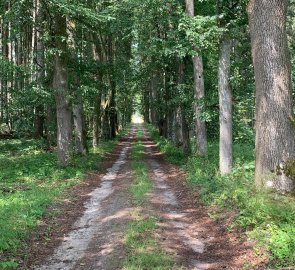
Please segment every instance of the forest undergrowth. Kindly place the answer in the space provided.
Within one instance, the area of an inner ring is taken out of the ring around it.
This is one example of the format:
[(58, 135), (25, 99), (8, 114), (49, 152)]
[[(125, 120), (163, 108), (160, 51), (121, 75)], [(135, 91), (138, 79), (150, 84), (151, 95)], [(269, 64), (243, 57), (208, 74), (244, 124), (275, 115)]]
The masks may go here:
[[(111, 151), (116, 144), (115, 140), (101, 143), (98, 148), (90, 150), (89, 156), (75, 156), (69, 166), (65, 168), (58, 167), (56, 153), (45, 151), (46, 146), (44, 142), (40, 140), (13, 139), (0, 141), (0, 247), (0, 269), (13, 269), (17, 268), (17, 264), (13, 258), (20, 252), (20, 248), (23, 242), (29, 234), (38, 224), (46, 208), (53, 203), (61, 199), (61, 194), (68, 188), (82, 182), (86, 173), (95, 169), (99, 169), (98, 163), (106, 153)], [(10, 254), (9, 258), (6, 254)]]
[(259, 257), (259, 247), (264, 249), (268, 252), (269, 267), (291, 267), (295, 265), (295, 199), (292, 195), (287, 196), (278, 194), (279, 193), (259, 189), (253, 185), (254, 181), (254, 147), (249, 143), (236, 143), (234, 146), (234, 167), (231, 173), (226, 176), (221, 176), (218, 167), (219, 157), (218, 153), (219, 149), (217, 142), (211, 142), (208, 146), (208, 155), (204, 157), (200, 157), (193, 155), (188, 157), (184, 155), (181, 149), (176, 147), (169, 141), (160, 136), (157, 130), (150, 125), (148, 127), (152, 138), (156, 141), (161, 151), (165, 154), (168, 161), (182, 166), (188, 172), (187, 182), (191, 186), (198, 192), (203, 203), (213, 206), (217, 210), (209, 214), (214, 218), (220, 218), (224, 212), (230, 211), (234, 213), (235, 217), (231, 225), (228, 230), (239, 228), (246, 232), (246, 236), (256, 240), (256, 246), (255, 250)]

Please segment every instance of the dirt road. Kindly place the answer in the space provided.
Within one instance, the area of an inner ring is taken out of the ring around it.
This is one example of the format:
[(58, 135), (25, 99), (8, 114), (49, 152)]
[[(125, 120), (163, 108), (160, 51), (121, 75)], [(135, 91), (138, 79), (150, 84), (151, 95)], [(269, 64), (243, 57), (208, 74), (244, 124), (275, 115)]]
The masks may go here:
[[(51, 242), (45, 244), (37, 236), (32, 241), (30, 259), (25, 262), (22, 269), (50, 270), (67, 269), (79, 270), (84, 269), (108, 270), (123, 269), (123, 263), (127, 252), (125, 247), (123, 234), (127, 224), (133, 219), (131, 214), (134, 210), (128, 189), (135, 177), (130, 165), (130, 151), (135, 141), (137, 129), (143, 129), (144, 160), (148, 166), (149, 176), (154, 183), (154, 187), (147, 197), (148, 211), (159, 220), (156, 235), (163, 250), (172, 255), (176, 263), (173, 269), (193, 269), (197, 270), (210, 269), (243, 269), (246, 263), (257, 260), (251, 252), (251, 245), (240, 240), (238, 233), (229, 233), (226, 227), (226, 221), (215, 221), (208, 217), (208, 209), (201, 205), (195, 195), (185, 184), (185, 172), (178, 167), (166, 162), (154, 143), (149, 137), (148, 133), (141, 125), (132, 127), (127, 137), (122, 139), (113, 153), (108, 156), (103, 163), (103, 173), (94, 173), (90, 174), (83, 185), (74, 189), (71, 194), (72, 200), (68, 204), (63, 206), (61, 213), (51, 225), (54, 231), (51, 236)], [(264, 269), (257, 267), (253, 267), (249, 269)], [(51, 220), (45, 220), (49, 226)]]

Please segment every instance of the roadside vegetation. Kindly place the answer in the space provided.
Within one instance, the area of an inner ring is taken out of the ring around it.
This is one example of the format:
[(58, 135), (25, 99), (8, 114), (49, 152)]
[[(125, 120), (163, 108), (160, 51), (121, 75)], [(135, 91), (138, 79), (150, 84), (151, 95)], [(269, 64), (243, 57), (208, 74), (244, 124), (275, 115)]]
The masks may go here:
[[(40, 140), (22, 140), (15, 139), (0, 141), (0, 244), (0, 269), (12, 269), (17, 268), (17, 264), (13, 259), (20, 250), (21, 245), (31, 231), (35, 229), (47, 206), (58, 200), (60, 196), (66, 189), (83, 181), (86, 172), (94, 169), (98, 169), (98, 163), (102, 158), (105, 153), (111, 151), (115, 145), (114, 141), (105, 142), (100, 144), (98, 148), (90, 151), (89, 155), (85, 156), (75, 156), (68, 167), (62, 168), (57, 165), (57, 158), (55, 153), (43, 150), (47, 146)], [(6, 254), (10, 254), (9, 258)]]
[(136, 208), (132, 213), (133, 220), (127, 226), (124, 237), (128, 252), (127, 256), (124, 263), (124, 269), (129, 270), (157, 269), (160, 270), (171, 269), (174, 264), (172, 258), (160, 248), (159, 241), (155, 235), (155, 233), (158, 227), (157, 222), (157, 217), (150, 216), (145, 209), (144, 213), (141, 207), (143, 203), (147, 209), (147, 203), (145, 202), (146, 196), (151, 190), (153, 186), (153, 184), (148, 176), (148, 170), (143, 160), (144, 147), (141, 140), (143, 134), (141, 129), (137, 133), (137, 141), (132, 150), (132, 168), (135, 174), (135, 180), (129, 190), (132, 195), (133, 202)]
[[(221, 176), (218, 169), (219, 160), (218, 153), (218, 143), (212, 142), (208, 144), (208, 155), (204, 157), (200, 157), (193, 155), (188, 157), (182, 154), (182, 150), (175, 146), (168, 140), (161, 137), (155, 128), (150, 125), (148, 127), (152, 137), (158, 144), (162, 152), (166, 153), (166, 158), (171, 162), (175, 164), (181, 164), (188, 173), (187, 181), (200, 195), (202, 201), (208, 205), (216, 206), (216, 213), (209, 213), (216, 219), (226, 211), (231, 211), (235, 214), (235, 218), (230, 229), (236, 227), (243, 228), (248, 236), (257, 241), (257, 247), (263, 247), (268, 252), (269, 260), (270, 267), (289, 267), (295, 265), (295, 200), (293, 196), (284, 196), (277, 193), (263, 190), (253, 186), (254, 172), (254, 162), (253, 145), (250, 143), (241, 143), (234, 145), (234, 166), (232, 172), (224, 176)], [(259, 249), (257, 249), (257, 256), (259, 256)]]

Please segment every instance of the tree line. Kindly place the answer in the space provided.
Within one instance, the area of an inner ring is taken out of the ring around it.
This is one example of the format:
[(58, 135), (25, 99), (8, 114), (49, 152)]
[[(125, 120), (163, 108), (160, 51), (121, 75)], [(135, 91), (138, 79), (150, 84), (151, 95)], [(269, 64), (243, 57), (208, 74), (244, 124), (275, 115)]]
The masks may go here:
[(271, 186), (283, 191), (292, 191), (294, 187), (294, 156), (295, 152), (292, 77), (292, 64), (294, 60), (294, 1), (280, 0), (211, 0), (205, 1), (183, 0), (126, 0), (122, 1), (66, 0), (26, 0), (22, 1), (4, 0), (0, 2), (0, 88), (1, 94), (0, 107), (1, 137), (28, 136), (45, 139), (50, 149), (56, 145), (59, 164), (66, 167), (74, 153), (86, 155), (88, 150), (87, 138), (91, 138), (93, 147), (97, 146), (100, 140), (114, 138), (120, 129), (130, 122), (132, 113), (137, 109), (143, 114), (145, 122), (158, 126), (160, 134), (182, 147), (184, 154), (206, 155), (208, 142), (219, 139), (220, 174), (229, 174), (233, 166), (233, 142), (244, 142), (255, 146), (255, 181), (260, 186)]

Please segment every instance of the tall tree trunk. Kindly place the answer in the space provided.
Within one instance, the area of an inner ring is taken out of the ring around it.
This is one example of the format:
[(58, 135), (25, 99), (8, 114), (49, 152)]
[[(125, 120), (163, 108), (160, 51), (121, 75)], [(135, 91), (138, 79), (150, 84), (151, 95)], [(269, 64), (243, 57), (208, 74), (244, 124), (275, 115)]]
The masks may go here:
[(56, 129), (57, 125), (56, 120), (56, 110), (54, 104), (48, 104), (50, 105), (46, 105), (45, 111), (46, 109), (45, 126), (46, 137), (47, 141), (48, 149), (50, 149), (54, 146), (56, 145)]
[(44, 111), (43, 113), (44, 107), (41, 105), (40, 105), (35, 108), (35, 117), (34, 121), (35, 131), (34, 137), (37, 139), (39, 139), (43, 137), (44, 125)]
[(93, 148), (96, 148), (98, 145), (99, 140), (101, 131), (101, 99), (102, 95), (101, 90), (97, 95), (94, 102), (93, 122), (93, 133), (92, 131), (93, 138), (92, 140)]
[[(75, 145), (75, 149), (76, 153), (83, 155), (87, 154), (86, 129), (84, 115), (83, 101), (82, 96), (80, 78), (80, 63), (78, 63), (78, 67), (79, 68), (75, 67), (70, 70), (70, 74), (73, 79), (73, 90), (72, 88), (74, 98), (74, 102), (72, 102), (73, 118), (74, 129)], [(71, 20), (67, 20), (68, 40), (67, 46), (71, 51), (71, 57), (74, 63), (75, 61), (76, 54), (80, 54), (83, 58), (83, 48), (81, 48), (79, 52), (74, 37), (75, 25), (71, 24)]]
[(66, 19), (63, 15), (56, 13), (54, 23), (55, 48), (59, 50), (56, 54), (54, 59), (53, 76), (53, 88), (55, 91), (55, 95), (57, 114), (57, 150), (59, 165), (61, 166), (65, 166), (69, 164), (71, 158), (72, 144), (72, 119), (70, 99), (69, 91), (68, 78), (68, 72), (66, 52), (67, 48), (67, 43), (65, 38), (63, 38), (67, 36), (67, 23)]
[(75, 90), (80, 92), (76, 93), (78, 92), (74, 93), (76, 94), (75, 102), (73, 102), (73, 119), (75, 139), (75, 145), (76, 149), (75, 149), (78, 154), (85, 155), (87, 154), (87, 148), (85, 123), (84, 116), (84, 112), (82, 96), (80, 89)]
[(110, 134), (112, 139), (116, 137), (117, 131), (117, 118), (116, 103), (115, 99), (116, 91), (116, 84), (114, 80), (114, 78), (110, 78), (111, 95), (110, 100), (109, 114), (110, 120)]
[[(35, 32), (34, 37), (36, 38), (33, 40), (34, 44), (34, 56), (36, 68), (36, 77), (37, 87), (40, 91), (43, 87), (45, 75), (45, 71), (44, 46), (42, 38), (43, 34), (42, 24), (43, 22), (43, 17), (41, 4), (39, 0), (34, 0), (35, 17), (36, 23), (35, 27), (33, 28)], [(35, 109), (35, 138), (39, 138), (43, 137), (44, 123), (44, 104), (39, 104)]]
[[(189, 128), (188, 123), (186, 117), (186, 107), (184, 103), (182, 102), (180, 109), (181, 119), (181, 123), (182, 139), (182, 143), (183, 153), (187, 155), (191, 153), (190, 141)], [(179, 64), (178, 71), (178, 85), (179, 85), (183, 84), (184, 80), (184, 73), (185, 65), (183, 61), (181, 59)]]
[(182, 131), (181, 126), (182, 128), (181, 113), (181, 108), (178, 106), (175, 111), (174, 114), (175, 114), (174, 119), (174, 124), (173, 122), (175, 136), (174, 136), (173, 140), (176, 145), (180, 145), (182, 142), (183, 141), (182, 137)]
[(196, 151), (198, 155), (205, 155), (207, 152), (207, 143), (206, 124), (202, 119), (202, 115), (204, 99), (204, 94), (205, 96), (204, 89), (203, 66), (203, 61), (201, 56), (193, 56), (194, 74), (195, 96), (196, 101), (195, 110), (195, 117), (196, 147), (197, 147)]
[(150, 123), (150, 116), (149, 118), (150, 112), (150, 106), (149, 91), (149, 87), (148, 85), (144, 91), (143, 99), (144, 107), (144, 122), (146, 123)]
[(231, 46), (231, 42), (230, 38), (226, 34), (222, 39), (220, 44), (219, 67), (219, 75), (218, 73), (219, 81), (219, 96), (220, 118), (220, 144), (219, 153), (220, 163), (219, 161), (220, 173), (223, 175), (231, 172), (232, 166), (232, 95), (229, 83), (230, 73), (230, 60)]
[[(196, 55), (192, 57), (193, 62), (194, 74), (194, 90), (196, 102), (195, 109), (195, 128), (197, 143), (196, 147), (197, 147), (196, 151), (198, 155), (205, 155), (207, 152), (207, 142), (206, 125), (201, 116), (203, 109), (203, 101), (205, 93), (204, 85), (203, 68), (203, 61), (202, 57), (198, 52), (198, 48), (196, 48)], [(189, 17), (194, 17), (194, 0), (185, 0), (186, 6), (186, 12)]]
[[(92, 134), (92, 142), (93, 148), (97, 148), (99, 141), (100, 138), (102, 134), (101, 129), (102, 125), (101, 116), (102, 107), (101, 109), (103, 86), (103, 76), (98, 70), (98, 73), (96, 77), (97, 79), (97, 83), (99, 86), (99, 90), (94, 100), (93, 108), (93, 113)], [(99, 43), (97, 35), (92, 34), (94, 35), (91, 36), (92, 40), (92, 57), (94, 61), (103, 62), (106, 56), (105, 56), (103, 48), (103, 44)]]
[(158, 119), (156, 103), (157, 101), (157, 80), (156, 75), (153, 74), (151, 79), (150, 88), (150, 103), (152, 107), (152, 108), (150, 111), (150, 116), (151, 122), (153, 125), (157, 125)]
[(255, 180), (258, 185), (271, 186), (284, 191), (291, 191), (294, 187), (293, 176), (289, 175), (289, 165), (294, 167), (295, 145), (295, 134), (292, 98), (291, 77), (291, 66), (286, 31), (286, 17), (288, 4), (288, 0), (250, 0), (248, 7), (248, 12), (250, 24), (251, 41), (253, 62), (255, 71), (256, 93), (256, 111), (255, 115), (256, 119), (256, 147), (255, 151), (256, 157)]

